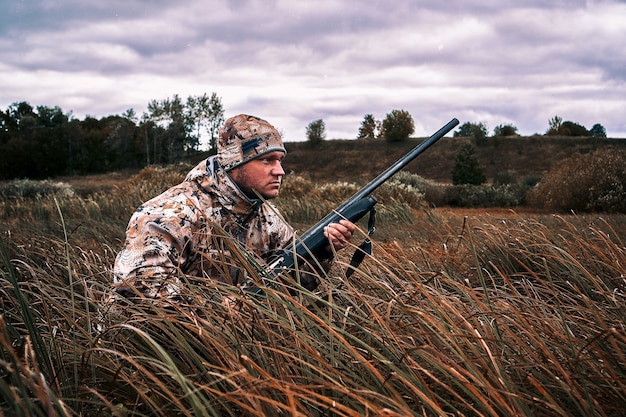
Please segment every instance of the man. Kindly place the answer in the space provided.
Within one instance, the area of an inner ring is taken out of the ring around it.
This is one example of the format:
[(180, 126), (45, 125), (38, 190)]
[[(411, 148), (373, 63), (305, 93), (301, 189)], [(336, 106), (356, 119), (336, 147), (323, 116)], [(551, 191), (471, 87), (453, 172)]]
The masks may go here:
[[(159, 303), (181, 302), (180, 279), (183, 275), (215, 279), (241, 286), (246, 282), (245, 269), (229, 256), (227, 239), (236, 239), (245, 249), (264, 261), (269, 260), (274, 252), (290, 243), (294, 237), (294, 232), (268, 200), (278, 197), (284, 174), (281, 162), (286, 153), (280, 133), (266, 121), (250, 115), (240, 115), (227, 119), (219, 134), (217, 155), (203, 161), (190, 171), (184, 181), (140, 206), (131, 218), (126, 233), (126, 240), (115, 261), (114, 270), (114, 292), (127, 298), (141, 294)], [(334, 251), (346, 248), (356, 226), (347, 220), (326, 227), (325, 234), (329, 241), (327, 252), (316, 264), (327, 270), (331, 265)], [(300, 274), (301, 285), (312, 290), (319, 284), (315, 274)]]

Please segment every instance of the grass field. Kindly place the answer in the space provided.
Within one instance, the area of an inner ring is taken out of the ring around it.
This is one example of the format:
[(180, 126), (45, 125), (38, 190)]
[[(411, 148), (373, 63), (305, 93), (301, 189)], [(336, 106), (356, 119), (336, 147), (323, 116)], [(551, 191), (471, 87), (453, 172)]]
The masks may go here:
[[(35, 184), (32, 191), (0, 201), (2, 259), (0, 263), (0, 407), (6, 416), (128, 416), (132, 415), (241, 416), (441, 416), (622, 416), (626, 407), (626, 214), (554, 214), (530, 210), (429, 208), (414, 189), (383, 188), (373, 253), (348, 280), (345, 274), (350, 253), (344, 251), (315, 294), (293, 285), (291, 292), (282, 286), (267, 287), (264, 298), (243, 296), (234, 288), (208, 281), (189, 280), (183, 291), (199, 303), (192, 309), (165, 309), (148, 303), (113, 309), (103, 301), (110, 284), (112, 263), (121, 243), (129, 216), (138, 204), (180, 180), (187, 166), (143, 170), (134, 176), (117, 175), (68, 180), (68, 184)], [(354, 188), (346, 183), (313, 185), (294, 175), (277, 204), (298, 230), (305, 230)], [(238, 300), (239, 308), (232, 311), (213, 301), (206, 294), (230, 294)], [(260, 265), (252, 258), (246, 268), (258, 277)]]

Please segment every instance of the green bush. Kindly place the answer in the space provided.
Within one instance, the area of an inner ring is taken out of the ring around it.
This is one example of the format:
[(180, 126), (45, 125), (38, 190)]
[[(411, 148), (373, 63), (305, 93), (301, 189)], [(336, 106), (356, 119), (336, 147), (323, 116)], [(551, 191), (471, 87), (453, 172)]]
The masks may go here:
[(602, 124), (597, 123), (592, 126), (589, 132), (592, 137), (597, 138), (605, 138), (607, 137), (606, 132), (606, 130)]
[(551, 121), (551, 126), (546, 135), (567, 136), (591, 136), (591, 133), (583, 126), (577, 123), (570, 121), (565, 121), (559, 124), (557, 119), (557, 121)]
[(388, 142), (397, 142), (407, 140), (414, 131), (414, 122), (409, 112), (404, 110), (393, 110), (391, 113), (387, 114), (382, 123), (382, 135)]
[(528, 202), (533, 206), (557, 210), (622, 212), (626, 212), (626, 152), (614, 149), (605, 149), (586, 154), (577, 154), (562, 161), (557, 168), (549, 172), (533, 190), (528, 197)]
[(420, 189), (424, 196), (423, 201), (433, 207), (451, 206), (456, 207), (516, 207), (525, 205), (526, 201), (526, 195), (531, 187), (522, 181), (516, 183), (492, 185), (454, 185), (440, 184), (432, 182), (426, 184)]
[(511, 124), (500, 124), (494, 128), (494, 137), (495, 137), (518, 136), (518, 128)]
[(453, 137), (467, 137), (474, 138), (478, 140), (484, 139), (488, 136), (488, 131), (486, 125), (482, 122), (474, 123), (470, 122), (466, 122), (458, 128), (458, 130), (453, 133)]

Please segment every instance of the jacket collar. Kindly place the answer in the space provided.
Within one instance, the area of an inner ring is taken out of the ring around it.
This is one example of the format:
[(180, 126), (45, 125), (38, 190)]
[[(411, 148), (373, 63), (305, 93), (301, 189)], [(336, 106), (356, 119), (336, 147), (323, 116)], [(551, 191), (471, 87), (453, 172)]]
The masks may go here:
[(198, 183), (203, 190), (215, 196), (222, 206), (238, 215), (244, 215), (248, 214), (262, 205), (263, 201), (260, 199), (252, 199), (245, 195), (243, 192), (226, 171), (220, 167), (215, 156), (212, 156), (201, 162), (187, 174), (186, 181), (194, 181)]

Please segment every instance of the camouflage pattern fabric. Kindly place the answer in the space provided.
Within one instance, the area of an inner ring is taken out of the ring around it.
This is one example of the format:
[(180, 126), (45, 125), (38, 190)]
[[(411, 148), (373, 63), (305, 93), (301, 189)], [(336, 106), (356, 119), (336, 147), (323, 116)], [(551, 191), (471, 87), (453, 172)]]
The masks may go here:
[[(228, 245), (222, 237), (225, 232), (242, 244), (245, 249), (262, 261), (267, 261), (277, 249), (285, 247), (294, 237), (294, 233), (275, 207), (268, 202), (250, 199), (244, 195), (223, 169), (218, 168), (214, 156), (202, 162), (192, 169), (182, 183), (171, 188), (140, 206), (130, 219), (124, 245), (114, 261), (113, 298), (131, 298), (140, 293), (145, 297), (170, 303), (180, 301), (181, 276), (216, 279), (236, 285), (242, 285), (246, 282), (245, 270), (228, 256)], [(303, 274), (300, 279), (302, 285), (313, 290), (318, 284), (317, 278), (310, 274)], [(330, 267), (330, 260), (320, 260), (324, 270)]]
[(218, 145), (218, 161), (221, 167), (226, 171), (230, 170), (260, 156), (271, 152), (278, 151), (286, 154), (281, 135), (274, 127), (266, 121), (257, 117), (243, 114), (228, 119), (220, 130)]

